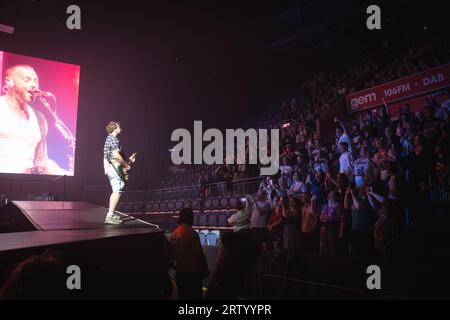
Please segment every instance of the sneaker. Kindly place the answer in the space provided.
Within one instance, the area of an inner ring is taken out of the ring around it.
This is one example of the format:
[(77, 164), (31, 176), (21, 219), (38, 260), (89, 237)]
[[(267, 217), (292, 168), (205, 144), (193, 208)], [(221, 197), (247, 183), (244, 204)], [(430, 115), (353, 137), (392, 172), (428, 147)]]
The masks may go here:
[(121, 218), (122, 217), (116, 214), (113, 214), (112, 218), (119, 221), (122, 221)]
[(114, 217), (114, 215), (112, 216), (107, 216), (105, 220), (105, 224), (115, 224), (113, 225), (121, 224), (122, 222), (119, 217), (119, 219), (118, 219)]

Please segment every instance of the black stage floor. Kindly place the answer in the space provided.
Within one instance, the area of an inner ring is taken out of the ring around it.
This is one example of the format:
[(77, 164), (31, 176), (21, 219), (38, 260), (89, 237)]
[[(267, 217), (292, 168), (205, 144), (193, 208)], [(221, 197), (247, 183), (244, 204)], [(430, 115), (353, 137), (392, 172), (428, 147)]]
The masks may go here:
[(0, 252), (65, 243), (84, 241), (125, 236), (137, 235), (146, 233), (161, 232), (159, 228), (145, 221), (117, 212), (115, 213), (122, 217), (123, 223), (119, 225), (106, 225), (104, 222), (107, 212), (106, 208), (82, 202), (24, 201), (13, 201), (12, 203), (17, 209), (34, 227), (35, 231), (26, 230), (19, 232), (0, 233)]
[(98, 229), (102, 230), (109, 229), (148, 228), (154, 228), (152, 225), (142, 220), (117, 212), (121, 217), (124, 222), (120, 225), (106, 225), (104, 222), (107, 212), (106, 208), (82, 202), (21, 201), (12, 201), (24, 214), (31, 223), (35, 226), (37, 230), (46, 231), (56, 230), (93, 229)]
[[(18, 265), (27, 276), (32, 290), (25, 293), (15, 291), (9, 287), (9, 298), (16, 299), (167, 299), (170, 282), (167, 271), (170, 264), (169, 256), (167, 252), (168, 243), (163, 231), (156, 226), (149, 223), (118, 212), (124, 222), (119, 225), (104, 225), (107, 208), (81, 202), (15, 201), (11, 201), (0, 209), (0, 213), (6, 229), (0, 233), (0, 287), (7, 286)], [(67, 290), (68, 276), (67, 268), (74, 265), (78, 266), (82, 276), (82, 290)], [(58, 263), (42, 264), (40, 258), (43, 254), (50, 255)]]

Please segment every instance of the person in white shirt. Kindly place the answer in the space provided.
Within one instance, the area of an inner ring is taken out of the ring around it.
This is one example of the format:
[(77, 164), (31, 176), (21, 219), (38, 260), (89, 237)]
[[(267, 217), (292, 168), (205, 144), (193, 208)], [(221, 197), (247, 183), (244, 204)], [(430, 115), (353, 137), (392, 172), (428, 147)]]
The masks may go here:
[(256, 243), (261, 244), (267, 241), (269, 235), (268, 230), (268, 223), (272, 213), (272, 208), (270, 202), (267, 201), (267, 196), (264, 191), (257, 194), (257, 199), (256, 201), (252, 195), (247, 195), (248, 208), (250, 212), (250, 219), (251, 237)]
[(337, 145), (339, 146), (342, 142), (346, 142), (348, 146), (348, 150), (351, 154), (353, 152), (352, 147), (351, 141), (346, 128), (342, 121), (338, 120), (340, 119), (335, 118), (334, 121), (340, 125), (336, 128), (336, 135), (338, 139)]
[(48, 158), (46, 141), (48, 129), (47, 122), (43, 114), (39, 112), (30, 106), (35, 100), (37, 90), (39, 89), (39, 80), (35, 71), (31, 66), (25, 65), (16, 65), (7, 69), (4, 76), (4, 88), (6, 94), (0, 97), (0, 172), (5, 173), (24, 173), (47, 174), (66, 174), (66, 171), (61, 168), (53, 161)]
[(340, 150), (341, 154), (339, 161), (340, 166), (339, 169), (339, 173), (343, 173), (348, 175), (348, 174), (352, 172), (352, 164), (353, 166), (352, 155), (348, 149), (348, 143), (342, 141), (339, 145)]
[(237, 212), (233, 214), (228, 218), (228, 222), (233, 228), (234, 232), (238, 232), (242, 230), (245, 230), (250, 228), (250, 213), (248, 207), (247, 209), (248, 203), (244, 205), (241, 201), (237, 201), (237, 202), (236, 206)]

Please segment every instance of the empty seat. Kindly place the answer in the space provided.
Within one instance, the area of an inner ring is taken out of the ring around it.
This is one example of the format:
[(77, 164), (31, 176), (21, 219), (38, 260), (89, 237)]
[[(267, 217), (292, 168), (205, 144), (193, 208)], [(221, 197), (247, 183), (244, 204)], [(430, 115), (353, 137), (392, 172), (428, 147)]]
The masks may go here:
[(219, 236), (218, 237), (217, 233), (210, 231), (212, 232), (210, 232), (206, 234), (207, 244), (210, 245), (216, 245), (218, 244)]
[(126, 212), (130, 213), (134, 213), (135, 212), (135, 208), (134, 203), (128, 203), (128, 207)]
[(198, 234), (199, 236), (201, 245), (207, 245), (207, 241), (206, 234), (199, 232)]
[(229, 207), (232, 208), (236, 208), (237, 200), (239, 198), (235, 197), (231, 197), (229, 200)]
[(194, 210), (200, 210), (200, 201), (196, 200), (194, 200), (194, 202), (191, 208)]
[(229, 206), (229, 201), (228, 201), (229, 199), (225, 197), (223, 198), (221, 198), (220, 201), (220, 207), (223, 208), (228, 208)]
[(202, 226), (206, 226), (207, 224), (207, 215), (205, 214), (200, 214), (198, 222), (198, 225)]
[(167, 209), (167, 202), (161, 202), (160, 205), (160, 210), (162, 211), (166, 211)]
[(212, 201), (212, 208), (217, 209), (219, 209), (221, 204), (219, 199), (218, 198), (214, 198)]
[(147, 202), (145, 207), (146, 211), (152, 211), (153, 209), (153, 203), (149, 201), (150, 202)]
[(207, 234), (208, 234), (210, 230), (206, 229), (201, 229), (203, 230), (199, 230), (199, 235), (201, 234), (205, 236), (205, 244), (207, 244), (207, 238), (206, 240)]
[(132, 210), (132, 205), (129, 203), (124, 203), (123, 206), (123, 212), (128, 213), (130, 213)]
[(222, 213), (219, 215), (218, 222), (218, 226), (221, 227), (227, 227), (228, 225), (228, 215), (224, 213)]
[(193, 218), (193, 225), (199, 225), (199, 214), (194, 213)]
[(218, 242), (220, 239), (221, 234), (220, 230), (212, 230), (209, 232), (216, 234), (217, 236)]
[(221, 234), (220, 230), (211, 230), (211, 232), (217, 234), (220, 239), (220, 234)]
[(215, 214), (209, 214), (208, 217), (208, 226), (215, 226), (213, 227), (217, 226), (217, 215)]
[(135, 203), (133, 207), (134, 211), (132, 212), (141, 212), (142, 210), (142, 204), (140, 203)]
[(167, 208), (169, 211), (173, 211), (175, 208), (175, 202), (171, 201), (170, 200), (167, 204)]
[(184, 203), (181, 201), (177, 201), (175, 205), (175, 209), (178, 210), (182, 209)]
[(211, 209), (212, 207), (212, 203), (211, 199), (206, 199), (204, 202), (204, 207), (207, 209)]
[(183, 189), (185, 190), (181, 191), (182, 196), (179, 198), (188, 199), (192, 198), (192, 193), (190, 189)]

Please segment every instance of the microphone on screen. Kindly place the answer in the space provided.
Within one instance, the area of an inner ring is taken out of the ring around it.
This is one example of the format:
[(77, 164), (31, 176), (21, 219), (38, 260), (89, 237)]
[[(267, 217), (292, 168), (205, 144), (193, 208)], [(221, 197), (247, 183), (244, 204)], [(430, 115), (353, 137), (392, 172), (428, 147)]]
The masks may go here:
[(51, 93), (46, 91), (38, 90), (34, 90), (33, 93), (34, 96), (37, 97), (50, 97), (55, 96)]

